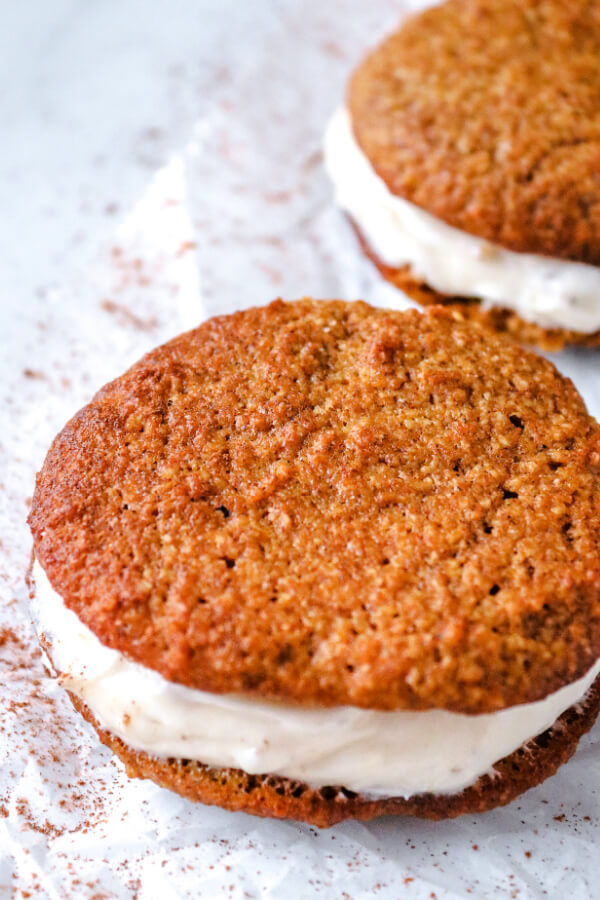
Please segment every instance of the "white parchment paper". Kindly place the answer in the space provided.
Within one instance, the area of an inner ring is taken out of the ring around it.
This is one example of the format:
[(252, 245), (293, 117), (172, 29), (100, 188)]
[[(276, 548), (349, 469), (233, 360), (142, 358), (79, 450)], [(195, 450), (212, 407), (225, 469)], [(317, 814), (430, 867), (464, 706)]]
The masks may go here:
[[(298, 823), (263, 820), (190, 803), (147, 782), (131, 781), (44, 670), (29, 618), (25, 578), (31, 546), (25, 520), (36, 471), (55, 432), (95, 391), (154, 345), (211, 315), (265, 302), (277, 296), (360, 297), (382, 307), (407, 305), (401, 294), (381, 280), (359, 252), (349, 227), (333, 205), (321, 158), (321, 138), (327, 118), (342, 98), (346, 77), (364, 50), (395, 24), (408, 5), (388, 0), (305, 1), (296, 5), (272, 3), (273, 14), (228, 57), (237, 60), (215, 79), (211, 99), (185, 145), (157, 175), (94, 263), (69, 282), (37, 295), (3, 326), (0, 459), (0, 896), (109, 897), (353, 898), (600, 897), (600, 726), (582, 741), (577, 755), (557, 776), (501, 811), (439, 823), (389, 817), (366, 825), (349, 822), (323, 832)], [(555, 357), (556, 364), (574, 380), (593, 413), (600, 418), (600, 352), (566, 352)]]

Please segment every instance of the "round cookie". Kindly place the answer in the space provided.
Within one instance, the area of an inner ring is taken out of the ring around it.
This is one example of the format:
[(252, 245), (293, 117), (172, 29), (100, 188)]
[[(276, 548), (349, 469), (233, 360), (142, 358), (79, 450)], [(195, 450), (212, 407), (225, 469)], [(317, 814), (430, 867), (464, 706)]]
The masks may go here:
[[(600, 658), (600, 431), (571, 383), (548, 362), (437, 307), (422, 313), (379, 311), (364, 304), (305, 300), (218, 317), (156, 349), (98, 394), (56, 437), (37, 481), (30, 517), (36, 558), (66, 606), (107, 647), (172, 683), (213, 694), (231, 694), (303, 708), (348, 706), (366, 710), (439, 710), (477, 715), (541, 701), (587, 674)], [(596, 714), (595, 691), (582, 712), (569, 712), (568, 726), (553, 730), (544, 759), (535, 751), (526, 778), (506, 774), (465, 792), (469, 799), (373, 802), (364, 797), (345, 805), (327, 797), (286, 806), (252, 787), (214, 789), (215, 768), (154, 759), (99, 731), (131, 769), (198, 798), (273, 815), (294, 814), (314, 821), (401, 811), (444, 816), (500, 804), (548, 775), (571, 751)]]
[[(600, 169), (600, 3), (581, 0), (452, 0), (410, 18), (367, 57), (350, 80), (347, 100), (354, 136), (366, 159), (392, 195), (431, 215), (435, 220), (506, 251), (600, 267), (600, 189), (597, 174)], [(472, 310), (479, 296), (465, 289), (444, 290), (414, 269), (406, 275), (371, 244), (371, 251), (380, 259), (385, 276), (421, 300), (420, 283), (433, 290), (435, 302), (447, 302), (486, 323), (524, 339), (554, 348), (567, 343), (600, 344), (599, 312), (596, 308), (589, 327), (571, 326), (571, 286), (565, 288), (564, 309), (553, 324), (536, 309), (526, 315), (520, 306), (505, 314)], [(501, 308), (499, 299), (482, 297)]]
[(353, 76), (347, 96), (354, 130), (360, 146), (391, 191), (453, 226), (512, 250), (600, 265), (600, 194), (597, 177), (600, 161), (600, 4), (587, 0), (452, 0), (411, 18), (368, 57)]

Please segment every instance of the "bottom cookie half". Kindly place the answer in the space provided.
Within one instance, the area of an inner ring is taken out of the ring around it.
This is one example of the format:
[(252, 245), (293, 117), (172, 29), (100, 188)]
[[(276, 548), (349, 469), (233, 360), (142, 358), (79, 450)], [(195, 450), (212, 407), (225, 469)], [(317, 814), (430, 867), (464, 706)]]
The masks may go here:
[(340, 786), (328, 786), (317, 789), (287, 778), (274, 775), (250, 775), (240, 770), (210, 767), (190, 760), (156, 758), (132, 748), (99, 725), (90, 711), (77, 697), (70, 695), (75, 707), (95, 728), (100, 738), (123, 762), (130, 777), (147, 778), (194, 801), (265, 817), (297, 819), (320, 827), (329, 827), (345, 819), (367, 820), (384, 815), (408, 815), (437, 820), (469, 813), (480, 813), (508, 803), (522, 793), (553, 775), (574, 753), (581, 737), (592, 727), (600, 709), (600, 676), (582, 702), (566, 711), (551, 728), (496, 764), (492, 773), (483, 776), (459, 794), (449, 795), (423, 794), (406, 799), (399, 797), (371, 799)]
[(422, 305), (441, 305), (460, 313), (462, 318), (485, 326), (497, 333), (503, 333), (522, 343), (537, 346), (548, 351), (558, 351), (569, 345), (596, 347), (600, 346), (600, 331), (587, 334), (561, 329), (548, 329), (525, 320), (512, 310), (498, 306), (484, 306), (481, 301), (476, 299), (450, 296), (439, 293), (413, 274), (409, 265), (398, 268), (390, 267), (381, 260), (372, 249), (355, 223), (351, 221), (363, 250), (375, 265), (385, 279), (393, 284), (410, 298)]

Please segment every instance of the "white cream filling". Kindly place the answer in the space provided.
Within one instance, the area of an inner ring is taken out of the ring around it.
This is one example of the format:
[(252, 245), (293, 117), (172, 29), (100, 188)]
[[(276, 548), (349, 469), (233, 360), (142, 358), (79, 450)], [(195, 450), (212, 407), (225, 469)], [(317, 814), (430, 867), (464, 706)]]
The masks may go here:
[(218, 695), (171, 683), (154, 671), (127, 659), (120, 653), (101, 644), (95, 636), (63, 602), (36, 561), (34, 568), (38, 628), (51, 645), (52, 660), (63, 685), (85, 702), (101, 724), (132, 747), (158, 757), (188, 758), (218, 767), (240, 768), (251, 774), (278, 774), (316, 786), (339, 785), (370, 796), (410, 796), (423, 792), (456, 793), (475, 781), (498, 761), (553, 724), (563, 712), (583, 698), (600, 670), (600, 660), (585, 676), (541, 701), (489, 714), (470, 716), (438, 710), (385, 712), (346, 707), (313, 709), (228, 695)]
[(600, 329), (600, 267), (531, 254), (513, 252), (452, 227), (416, 206), (392, 194), (358, 146), (347, 110), (341, 108), (333, 116), (326, 132), (324, 153), (326, 166), (334, 185), (337, 203), (356, 222), (368, 243), (379, 258), (393, 268), (409, 264), (414, 274), (440, 293), (479, 299), (485, 303), (512, 309), (524, 319), (547, 328), (561, 328), (589, 334)]

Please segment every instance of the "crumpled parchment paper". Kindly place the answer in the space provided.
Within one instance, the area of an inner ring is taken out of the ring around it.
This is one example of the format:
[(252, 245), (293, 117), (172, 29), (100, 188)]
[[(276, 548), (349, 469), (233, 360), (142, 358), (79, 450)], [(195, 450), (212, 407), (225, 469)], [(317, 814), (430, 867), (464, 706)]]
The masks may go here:
[[(351, 822), (323, 831), (297, 823), (270, 821), (193, 804), (147, 782), (131, 781), (45, 671), (29, 617), (25, 579), (31, 546), (25, 521), (35, 473), (55, 432), (96, 390), (153, 346), (210, 315), (265, 302), (277, 296), (361, 297), (378, 306), (406, 306), (403, 296), (381, 280), (359, 252), (352, 232), (334, 205), (322, 164), (321, 141), (327, 118), (342, 99), (346, 77), (365, 49), (394, 25), (409, 5), (389, 0), (323, 2), (306, 0), (293, 6), (274, 3), (271, 21), (240, 44), (236, 65), (215, 83), (212, 101), (185, 145), (154, 178), (109, 243), (76, 278), (34, 298), (9, 322), (2, 338), (3, 370), (0, 447), (0, 676), (0, 895), (97, 898), (130, 897), (330, 898), (599, 897), (600, 889), (600, 725), (582, 741), (577, 756), (552, 779), (502, 810), (439, 824), (392, 817), (365, 825)], [(595, 416), (600, 416), (600, 351), (560, 353), (554, 362), (575, 381)]]

